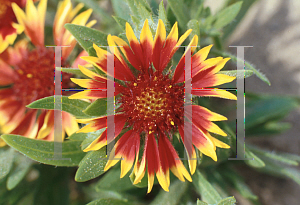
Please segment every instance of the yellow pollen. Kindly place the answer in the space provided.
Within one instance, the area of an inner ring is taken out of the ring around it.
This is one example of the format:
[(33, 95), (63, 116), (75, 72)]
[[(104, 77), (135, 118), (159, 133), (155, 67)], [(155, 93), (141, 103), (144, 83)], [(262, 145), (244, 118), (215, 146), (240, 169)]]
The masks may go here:
[(170, 85), (169, 88), (172, 88), (172, 85)]
[(170, 124), (174, 126), (174, 122), (173, 121), (169, 122), (172, 123)]
[(149, 131), (149, 135), (150, 134), (154, 131)]
[(157, 79), (157, 77), (155, 75), (154, 81), (158, 80)]
[(134, 86), (137, 86), (137, 83), (134, 83)]
[(24, 74), (25, 73), (21, 70), (16, 71), (20, 74)]
[(34, 76), (31, 74), (27, 74), (27, 76), (26, 74), (27, 78), (32, 78)]

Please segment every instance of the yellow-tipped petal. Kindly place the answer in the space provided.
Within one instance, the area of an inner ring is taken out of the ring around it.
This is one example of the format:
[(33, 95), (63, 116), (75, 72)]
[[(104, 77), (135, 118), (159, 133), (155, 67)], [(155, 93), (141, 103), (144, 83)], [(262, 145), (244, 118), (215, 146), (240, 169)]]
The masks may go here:
[(143, 158), (136, 174), (136, 177), (133, 184), (137, 184), (143, 177), (145, 173), (145, 168), (146, 162), (145, 158)]
[(160, 19), (159, 18), (158, 26), (157, 28), (155, 37), (154, 42), (156, 42), (159, 37), (162, 41), (165, 41), (166, 37), (166, 32), (164, 24), (162, 20)]
[(91, 90), (84, 90), (86, 91), (82, 91), (74, 94), (68, 97), (70, 99), (99, 99), (99, 97), (95, 96), (88, 96), (91, 94)]
[(26, 18), (26, 16), (24, 12), (16, 3), (12, 3), (12, 7), (18, 22), (20, 24), (24, 26), (24, 21)]
[(186, 39), (192, 31), (192, 29), (190, 29), (186, 31), (179, 39), (176, 45), (177, 47), (181, 45)]
[(150, 193), (153, 187), (154, 179), (154, 174), (150, 175), (148, 172), (148, 188), (147, 193)]
[(215, 124), (211, 122), (209, 128), (208, 126), (207, 130), (213, 133), (218, 134), (222, 136), (227, 136), (227, 134), (220, 128)]
[(38, 133), (37, 139), (42, 139), (46, 137), (46, 136), (50, 134), (51, 130), (55, 127), (51, 126), (48, 126), (49, 122), (49, 119), (52, 113), (50, 112), (52, 111), (48, 111), (45, 116), (44, 123)]
[(158, 181), (161, 186), (165, 191), (169, 192), (169, 188), (167, 178), (166, 180), (166, 176), (161, 169), (156, 173), (156, 178), (157, 176)]
[(140, 42), (142, 43), (146, 41), (148, 41), (151, 45), (153, 48), (153, 38), (152, 33), (149, 27), (148, 20), (149, 19), (146, 19), (143, 26), (140, 36)]
[(121, 171), (120, 178), (123, 178), (128, 172), (132, 167), (133, 163), (133, 159), (132, 161), (130, 161), (125, 158), (124, 157), (122, 161), (121, 159)]
[(208, 45), (210, 46), (207, 46), (199, 50), (194, 56), (198, 58), (198, 57), (200, 58), (199, 61), (201, 62), (205, 60), (206, 60), (207, 57), (213, 45)]
[(84, 133), (93, 132), (99, 130), (95, 127), (95, 123), (91, 123), (87, 125), (76, 132), (77, 133)]
[(167, 38), (168, 39), (174, 39), (177, 43), (178, 37), (178, 24), (176, 21), (172, 28)]
[[(99, 47), (95, 44), (93, 44), (93, 48), (94, 48), (100, 61), (104, 59), (105, 58), (107, 58), (107, 52), (109, 52)], [(94, 62), (97, 62), (98, 60), (96, 57), (97, 61)]]
[(180, 173), (176, 166), (173, 166), (170, 168), (172, 172), (179, 180), (184, 182), (185, 180), (181, 172)]
[(178, 171), (183, 174), (183, 175), (187, 180), (191, 182), (192, 180), (191, 176), (190, 175), (182, 163), (181, 162), (179, 166), (177, 166)]
[(230, 76), (223, 74), (215, 74), (216, 80), (216, 81), (213, 86), (215, 86), (231, 82), (236, 79), (236, 77)]
[(196, 154), (195, 150), (193, 148), (192, 159), (189, 159), (188, 163), (189, 165), (190, 171), (192, 175), (195, 173), (197, 165)]
[(136, 37), (132, 28), (128, 22), (126, 22), (126, 27), (125, 25), (126, 29), (126, 36), (129, 42), (134, 41), (132, 42), (139, 43), (137, 38)]
[(100, 78), (105, 79), (105, 78), (90, 70), (80, 65), (78, 65), (78, 67), (83, 74), (93, 79)]
[(208, 133), (206, 134), (214, 144), (217, 148), (218, 147), (228, 149), (230, 148), (230, 146), (219, 140), (213, 137)]

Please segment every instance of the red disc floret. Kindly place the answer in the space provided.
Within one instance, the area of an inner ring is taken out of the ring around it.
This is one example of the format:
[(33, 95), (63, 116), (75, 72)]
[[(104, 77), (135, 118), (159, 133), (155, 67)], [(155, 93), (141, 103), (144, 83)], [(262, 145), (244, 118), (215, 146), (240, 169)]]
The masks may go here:
[(168, 132), (172, 130), (176, 124), (178, 124), (182, 121), (184, 108), (183, 109), (184, 101), (184, 86), (176, 85), (166, 76), (165, 76), (156, 72), (152, 74), (145, 73), (138, 76), (136, 81), (129, 83), (122, 93), (121, 100), (121, 109), (127, 117), (127, 122), (132, 126), (134, 130), (141, 132), (144, 131), (149, 133), (156, 132)]

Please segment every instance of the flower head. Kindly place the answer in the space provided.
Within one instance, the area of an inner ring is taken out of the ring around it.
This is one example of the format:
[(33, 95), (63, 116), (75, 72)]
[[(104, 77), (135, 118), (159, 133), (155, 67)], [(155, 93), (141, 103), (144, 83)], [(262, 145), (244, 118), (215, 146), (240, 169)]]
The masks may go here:
[[(187, 50), (180, 60), (173, 75), (169, 70), (168, 64), (175, 53), (191, 32), (190, 29), (178, 39), (178, 30), (176, 22), (167, 37), (163, 21), (159, 20), (154, 40), (146, 19), (138, 41), (129, 23), (126, 24), (126, 34), (129, 44), (119, 37), (108, 35), (107, 39), (111, 53), (93, 45), (98, 57), (81, 57), (86, 61), (92, 64), (107, 74), (108, 69), (107, 62), (111, 56), (114, 60), (114, 78), (119, 79), (115, 83), (115, 91), (116, 103), (120, 104), (114, 117), (116, 138), (121, 132), (125, 132), (118, 140), (114, 146), (115, 156), (110, 156), (105, 168), (107, 170), (118, 162), (117, 158), (121, 158), (121, 177), (125, 176), (134, 164), (133, 172), (135, 176), (134, 183), (138, 183), (144, 176), (147, 171), (148, 178), (148, 193), (152, 188), (155, 174), (162, 188), (167, 191), (170, 183), (169, 174), (170, 169), (180, 180), (192, 180), (190, 175), (184, 166), (171, 142), (173, 134), (179, 130), (182, 141), (188, 152), (190, 170), (193, 175), (196, 168), (195, 151), (194, 146), (206, 155), (217, 161), (216, 147), (229, 148), (229, 146), (211, 136), (209, 132), (225, 136), (227, 134), (211, 121), (227, 120), (226, 118), (203, 107), (196, 105), (188, 105), (192, 113), (185, 113), (191, 124), (192, 129), (187, 131), (192, 137), (185, 140), (184, 127), (185, 105), (184, 101), (185, 93), (184, 80), (185, 56), (187, 52), (194, 53), (199, 38), (195, 35), (189, 44)], [(216, 74), (225, 64), (229, 59), (218, 58), (206, 59), (211, 47), (207, 46), (191, 56), (192, 82), (193, 87), (199, 88), (192, 91), (192, 94), (202, 96), (212, 96), (233, 99), (237, 99), (234, 95), (226, 91), (216, 89), (208, 90), (202, 88), (210, 87), (233, 81), (234, 77), (220, 74)], [(92, 79), (72, 79), (73, 82), (85, 88), (93, 89), (80, 92), (68, 97), (74, 99), (98, 99), (107, 97), (107, 82), (111, 77), (106, 78), (79, 65), (80, 71)], [(77, 120), (78, 122), (88, 124), (77, 132), (92, 132), (107, 127), (107, 116), (97, 118)], [(107, 138), (107, 129), (100, 136), (87, 147), (84, 151), (98, 150), (112, 141)], [(121, 51), (113, 48), (118, 45)], [(187, 147), (190, 140), (191, 148)], [(140, 159), (139, 152), (143, 152)]]
[[(31, 41), (34, 46), (31, 50), (27, 40), (21, 40), (16, 43), (14, 47), (10, 47), (0, 55), (0, 70), (3, 75), (0, 76), (0, 85), (9, 87), (0, 90), (0, 109), (1, 117), (0, 122), (1, 132), (5, 134), (17, 134), (32, 138), (49, 140), (53, 140), (54, 132), (54, 110), (45, 110), (39, 111), (26, 108), (26, 105), (38, 99), (54, 95), (54, 77), (53, 73), (55, 68), (54, 52), (53, 48), (45, 47), (44, 42), (44, 24), (47, 4), (47, 0), (41, 0), (36, 9), (32, 0), (28, 0), (26, 4), (25, 12), (15, 3), (11, 4), (15, 13), (20, 27), (24, 27), (24, 32)], [(78, 15), (77, 14), (84, 4), (79, 4), (76, 8), (72, 8), (71, 0), (65, 0), (59, 4), (54, 24), (54, 42), (59, 45), (71, 45), (62, 51), (62, 66), (68, 66), (67, 58), (74, 47), (76, 41), (63, 27), (65, 23), (75, 22), (80, 25), (92, 26), (96, 21), (92, 21), (86, 24), (92, 10), (88, 10)], [(70, 135), (79, 129), (74, 117), (65, 112), (62, 112), (62, 125), (63, 131)], [(70, 86), (69, 76), (63, 74), (62, 86), (69, 88)], [(5, 145), (1, 141), (1, 145)]]

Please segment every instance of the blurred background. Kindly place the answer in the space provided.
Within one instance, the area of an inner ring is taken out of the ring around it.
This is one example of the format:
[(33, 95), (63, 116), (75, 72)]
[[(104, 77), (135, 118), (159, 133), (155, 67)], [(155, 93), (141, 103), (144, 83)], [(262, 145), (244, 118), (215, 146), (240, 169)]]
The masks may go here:
[[(300, 0), (259, 0), (254, 4), (228, 41), (228, 45), (249, 46), (253, 46), (253, 48), (245, 48), (245, 59), (253, 64), (269, 78), (271, 86), (267, 85), (255, 76), (246, 79), (245, 89), (249, 92), (256, 92), (266, 94), (291, 95), (300, 97), (300, 60), (299, 56), (300, 52)], [(251, 186), (253, 192), (259, 196), (263, 204), (282, 205), (288, 204), (293, 205), (299, 204), (300, 198), (300, 186), (290, 179), (281, 179), (258, 173), (248, 169), (243, 169), (240, 173), (246, 177), (247, 184)], [(298, 109), (288, 115), (285, 121), (292, 124), (292, 128), (285, 132), (270, 138), (264, 137), (246, 138), (246, 143), (250, 142), (266, 149), (300, 154), (300, 140), (299, 136), (300, 130), (300, 110)], [(207, 0), (206, 5), (210, 6), (215, 13), (225, 1), (223, 0)], [(235, 48), (227, 48), (232, 53), (236, 53)], [(240, 204), (245, 204), (248, 202), (244, 202)]]

